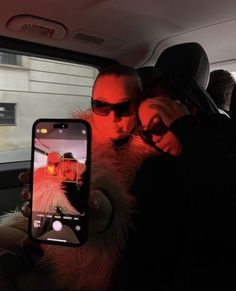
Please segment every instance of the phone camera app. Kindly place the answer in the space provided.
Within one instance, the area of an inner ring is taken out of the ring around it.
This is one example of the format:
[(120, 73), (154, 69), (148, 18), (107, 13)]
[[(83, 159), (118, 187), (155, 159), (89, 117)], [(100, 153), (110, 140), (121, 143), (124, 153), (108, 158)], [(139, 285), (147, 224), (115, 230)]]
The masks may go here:
[(74, 245), (79, 245), (86, 239), (87, 233), (87, 215), (85, 215), (87, 202), (87, 162), (87, 148), (88, 144), (87, 137), (88, 130), (79, 123), (72, 124), (67, 121), (63, 122), (59, 121), (55, 123), (48, 122), (40, 123), (35, 129), (34, 143), (33, 172), (33, 187), (31, 231), (34, 238), (47, 242), (53, 242)]

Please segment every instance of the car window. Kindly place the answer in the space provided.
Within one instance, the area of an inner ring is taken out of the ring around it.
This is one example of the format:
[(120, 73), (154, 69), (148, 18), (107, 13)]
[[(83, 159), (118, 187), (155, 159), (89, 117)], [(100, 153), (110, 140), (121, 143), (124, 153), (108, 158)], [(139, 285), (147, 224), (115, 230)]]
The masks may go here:
[(48, 59), (10, 53), (0, 52), (0, 152), (0, 163), (17, 162), (30, 160), (31, 134), (31, 128), (34, 121), (39, 118), (69, 118), (72, 111), (80, 109), (84, 110), (90, 107), (90, 100), (93, 84), (98, 72), (96, 68), (89, 66), (80, 65), (73, 63), (69, 63)]

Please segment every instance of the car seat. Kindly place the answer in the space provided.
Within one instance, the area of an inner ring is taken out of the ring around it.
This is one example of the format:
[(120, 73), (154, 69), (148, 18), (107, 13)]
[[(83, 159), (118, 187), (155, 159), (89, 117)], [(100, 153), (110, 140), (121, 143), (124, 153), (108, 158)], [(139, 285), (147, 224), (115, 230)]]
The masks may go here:
[(153, 66), (146, 66), (144, 67), (136, 68), (136, 71), (138, 75), (141, 80), (142, 86), (142, 88), (144, 92), (152, 86), (152, 82), (157, 79), (163, 75), (158, 68), (157, 68)]
[(207, 55), (205, 51), (201, 45), (195, 42), (191, 42), (189, 43), (185, 43), (172, 46), (164, 50), (159, 57), (157, 61), (155, 66), (167, 77), (174, 87), (181, 90), (198, 108), (198, 109), (204, 113), (219, 113), (218, 109), (216, 105), (210, 96), (206, 91), (209, 79), (209, 61)]
[(235, 85), (231, 95), (231, 97), (229, 111), (233, 127), (234, 131), (236, 128), (236, 85)]

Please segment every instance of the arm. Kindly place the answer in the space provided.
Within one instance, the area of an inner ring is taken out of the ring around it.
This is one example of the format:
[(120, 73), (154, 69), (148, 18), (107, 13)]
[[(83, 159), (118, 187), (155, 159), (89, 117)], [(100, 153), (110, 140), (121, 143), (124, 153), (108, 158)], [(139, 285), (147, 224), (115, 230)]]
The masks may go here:
[[(132, 200), (126, 188), (122, 186), (119, 179), (120, 175), (116, 170), (116, 166), (110, 161), (104, 162), (93, 163), (92, 170), (90, 200), (90, 233), (88, 242), (84, 246), (77, 248), (59, 247), (51, 245), (41, 245), (44, 252), (43, 256), (35, 258), (32, 265), (18, 276), (18, 287), (23, 289), (31, 287), (33, 288), (48, 289), (48, 285), (44, 287), (44, 281), (48, 284), (52, 284), (53, 288), (66, 289), (70, 286), (78, 290), (83, 289), (89, 290), (96, 289), (108, 288), (115, 267), (119, 258), (119, 254), (125, 246), (125, 241), (128, 229), (130, 225), (130, 213), (132, 206)], [(10, 228), (14, 234), (16, 226), (15, 214), (10, 213), (2, 222), (0, 230), (1, 234), (6, 228)], [(18, 212), (21, 222), (27, 228), (27, 219)], [(8, 242), (9, 238), (7, 233), (1, 236), (1, 242), (4, 236)], [(53, 272), (48, 272), (48, 268), (52, 268)], [(7, 243), (5, 247), (10, 247)], [(26, 234), (25, 232), (22, 237)]]
[(235, 183), (233, 177), (235, 172), (236, 162), (234, 154), (231, 145), (231, 139), (233, 135), (233, 132), (231, 132), (230, 121), (226, 116), (218, 114), (213, 114), (201, 118), (200, 120), (190, 115), (182, 117), (176, 120), (170, 125), (170, 129), (180, 141), (183, 147), (182, 164), (187, 170), (188, 177), (199, 181), (203, 186), (211, 185), (219, 189), (225, 190), (230, 190)]

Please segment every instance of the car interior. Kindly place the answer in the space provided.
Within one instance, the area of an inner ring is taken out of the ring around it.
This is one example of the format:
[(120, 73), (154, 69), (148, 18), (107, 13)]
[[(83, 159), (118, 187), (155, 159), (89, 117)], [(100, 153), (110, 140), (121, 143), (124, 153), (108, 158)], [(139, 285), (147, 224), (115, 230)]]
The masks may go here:
[[(66, 0), (42, 0), (38, 1), (24, 0), (9, 0), (1, 3), (0, 16), (0, 182), (0, 213), (15, 209), (22, 204), (20, 193), (22, 186), (18, 178), (18, 174), (28, 169), (30, 164), (31, 128), (34, 121), (41, 117), (55, 117), (59, 118), (68, 117), (70, 112), (79, 108), (84, 110), (90, 107), (91, 88), (99, 69), (117, 63), (127, 65), (139, 70), (145, 67), (161, 66), (162, 52), (170, 47), (185, 43), (198, 43), (204, 48), (209, 69), (204, 77), (204, 81), (200, 80), (202, 86), (205, 90), (208, 80), (210, 70), (223, 69), (230, 71), (236, 77), (236, 42), (235, 38), (236, 16), (236, 2), (232, 0), (221, 1), (217, 0), (200, 1), (186, 0), (173, 1), (169, 0)], [(194, 60), (195, 52), (180, 56), (174, 51), (172, 56), (168, 55), (169, 62), (189, 58)]]

